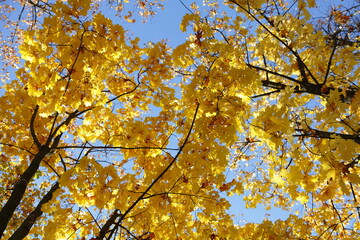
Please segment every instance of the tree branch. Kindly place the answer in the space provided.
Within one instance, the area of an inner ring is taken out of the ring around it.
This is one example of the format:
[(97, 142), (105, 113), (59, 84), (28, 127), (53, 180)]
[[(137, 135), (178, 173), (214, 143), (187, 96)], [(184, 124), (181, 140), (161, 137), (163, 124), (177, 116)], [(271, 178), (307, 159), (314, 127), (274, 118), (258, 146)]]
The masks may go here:
[[(310, 70), (307, 66), (303, 61), (297, 51), (295, 50), (288, 44), (274, 33), (251, 12), (249, 4), (248, 3), (248, 8), (250, 9), (246, 9), (234, 0), (229, 0), (243, 10), (245, 12), (253, 19), (263, 28), (264, 28), (266, 32), (267, 32), (283, 45), (291, 52), (296, 59), (297, 63), (298, 63), (299, 69), (301, 72), (301, 68), (305, 70), (306, 69), (308, 73), (316, 84), (319, 85), (321, 85), (319, 83), (313, 75)], [(304, 81), (305, 84), (307, 80), (306, 73), (305, 75), (301, 77), (305, 77), (305, 83)]]
[(147, 188), (135, 201), (123, 214), (117, 213), (120, 211), (117, 209), (115, 210), (110, 218), (105, 224), (102, 228), (99, 234), (96, 238), (98, 240), (104, 239), (106, 234), (108, 233), (109, 229), (112, 224), (115, 224), (117, 217), (120, 217), (118, 221), (114, 227), (111, 231), (110, 235), (112, 235), (114, 231), (118, 228), (122, 221), (130, 212), (144, 197), (150, 190), (163, 176), (172, 166), (175, 163), (188, 141), (193, 128), (200, 104), (198, 102), (190, 128), (185, 139), (183, 143), (180, 147), (177, 153), (173, 158), (173, 159), (168, 165), (153, 181)]
[(331, 53), (329, 58), (326, 71), (323, 83), (323, 85), (325, 85), (327, 81), (328, 76), (330, 71), (332, 60), (336, 50), (337, 44), (336, 46), (336, 42), (335, 42)]
[(307, 129), (295, 129), (295, 131), (302, 132), (302, 134), (296, 134), (293, 136), (298, 137), (311, 137), (329, 139), (334, 139), (337, 137), (339, 137), (346, 140), (352, 140), (357, 143), (360, 144), (360, 136), (357, 134), (352, 134), (354, 135), (348, 134), (344, 134), (333, 132), (328, 132), (315, 129), (311, 128)]
[(38, 148), (39, 149), (41, 148), (41, 144), (38, 139), (35, 132), (34, 125), (35, 120), (39, 107), (37, 104), (32, 115), (30, 122), (30, 132), (34, 142)]
[(2, 237), (7, 226), (12, 216), (20, 202), (24, 194), (28, 184), (38, 169), (41, 162), (50, 151), (50, 148), (46, 146), (41, 146), (39, 152), (35, 156), (31, 162), (29, 166), (21, 176), (19, 180), (15, 185), (10, 197), (6, 203), (3, 207), (0, 212), (0, 238)]
[(55, 149), (65, 149), (69, 148), (76, 149), (113, 149), (132, 150), (146, 149), (151, 150), (151, 149), (158, 150), (166, 150), (175, 151), (180, 149), (178, 148), (173, 148), (155, 147), (140, 147), (142, 146), (136, 147), (129, 147), (111, 146), (105, 146), (107, 145), (101, 146), (80, 146), (72, 145), (68, 145), (66, 146), (61, 146), (52, 148)]
[(59, 184), (57, 181), (51, 188), (48, 192), (41, 200), (38, 204), (37, 206), (28, 216), (22, 223), (20, 226), (13, 234), (9, 239), (10, 240), (17, 240), (24, 239), (28, 234), (34, 224), (38, 218), (42, 215), (43, 211), (41, 209), (43, 205), (51, 200), (54, 192), (58, 189), (59, 189)]
[[(278, 90), (268, 93), (261, 94), (251, 97), (254, 98), (264, 96), (277, 92), (284, 89), (288, 86), (293, 88), (295, 93), (307, 93), (316, 95), (321, 96), (327, 96), (332, 91), (344, 92), (341, 88), (328, 87), (324, 89), (322, 84), (318, 85), (316, 84), (308, 83), (304, 84), (303, 82), (298, 80), (294, 78), (277, 72), (264, 68), (250, 64), (247, 64), (247, 66), (273, 75), (278, 76), (291, 81), (295, 83), (300, 84), (295, 86), (287, 85), (283, 83), (271, 81), (272, 80), (262, 80), (263, 87), (267, 87), (272, 88)], [(341, 93), (341, 101), (345, 103), (350, 103), (352, 98), (356, 95), (357, 89), (355, 88), (350, 88), (345, 91), (345, 95)]]
[(51, 137), (55, 126), (58, 115), (58, 112), (56, 112), (53, 123), (50, 130), (48, 138), (46, 144), (47, 145), (49, 146), (50, 144), (50, 140), (51, 142), (52, 137)]
[[(61, 138), (62, 134), (55, 137), (58, 130), (65, 124), (67, 125), (72, 119), (76, 117), (79, 112), (76, 111), (69, 115), (69, 117), (59, 125), (49, 137), (50, 139), (47, 140), (47, 144), (43, 145), (39, 142), (36, 136), (34, 125), (35, 118), (37, 114), (39, 106), (37, 105), (35, 108), (30, 121), (30, 132), (33, 140), (39, 149), (38, 153), (34, 155), (34, 157), (28, 167), (15, 185), (12, 192), (10, 197), (6, 203), (3, 207), (0, 212), (0, 238), (2, 237), (10, 220), (12, 216), (19, 204), (24, 194), (29, 183), (38, 169), (42, 160), (44, 159), (46, 155), (52, 152), (57, 146)], [(54, 136), (55, 138), (51, 146), (48, 145)]]

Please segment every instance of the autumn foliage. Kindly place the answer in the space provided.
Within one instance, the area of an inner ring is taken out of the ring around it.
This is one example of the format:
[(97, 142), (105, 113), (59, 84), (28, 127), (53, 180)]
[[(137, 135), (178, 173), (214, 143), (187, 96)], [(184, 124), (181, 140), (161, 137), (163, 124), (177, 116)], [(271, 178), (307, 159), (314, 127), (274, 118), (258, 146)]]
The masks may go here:
[[(177, 27), (189, 35), (179, 46), (169, 46), (166, 40), (152, 43), (132, 35), (127, 22), (145, 21), (163, 8), (162, 1), (101, 1), (89, 0), (19, 1), (0, 4), (2, 31), (2, 61), (0, 101), (0, 238), (5, 239), (298, 239), (360, 239), (359, 173), (360, 123), (359, 63), (360, 1), (343, 1), (331, 6), (315, 0), (254, 0), (200, 1), (190, 4), (184, 1), (174, 1), (187, 12)], [(260, 204), (267, 208), (278, 207), (290, 212), (286, 220), (271, 221), (265, 218), (261, 223), (239, 223), (231, 216), (229, 200), (233, 194), (244, 196), (247, 207), (254, 208)]]

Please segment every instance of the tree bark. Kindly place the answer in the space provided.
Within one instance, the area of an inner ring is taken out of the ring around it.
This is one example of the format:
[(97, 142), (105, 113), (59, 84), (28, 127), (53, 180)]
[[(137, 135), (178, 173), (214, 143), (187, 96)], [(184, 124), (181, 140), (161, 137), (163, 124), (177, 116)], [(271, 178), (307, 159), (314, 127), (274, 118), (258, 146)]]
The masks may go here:
[(7, 226), (12, 216), (19, 204), (23, 196), (30, 181), (38, 169), (41, 162), (48, 153), (50, 153), (50, 148), (46, 146), (42, 146), (31, 162), (31, 163), (24, 173), (21, 176), (19, 180), (15, 185), (10, 197), (6, 203), (3, 207), (0, 212), (0, 238), (2, 237)]
[(17, 240), (24, 239), (28, 234), (33, 225), (42, 214), (44, 212), (40, 209), (44, 204), (51, 200), (54, 192), (60, 187), (58, 182), (56, 182), (48, 192), (41, 200), (37, 206), (29, 215), (23, 222), (21, 225), (13, 234), (9, 239), (10, 240)]

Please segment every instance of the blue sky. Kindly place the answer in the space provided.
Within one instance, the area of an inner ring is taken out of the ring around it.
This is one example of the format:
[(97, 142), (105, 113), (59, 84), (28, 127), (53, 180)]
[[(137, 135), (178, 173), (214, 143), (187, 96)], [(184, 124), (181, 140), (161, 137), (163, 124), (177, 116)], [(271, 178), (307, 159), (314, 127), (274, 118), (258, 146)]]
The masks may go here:
[[(173, 48), (186, 41), (187, 33), (182, 33), (179, 27), (183, 15), (189, 12), (179, 0), (164, 1), (164, 10), (159, 10), (157, 15), (144, 23), (140, 21), (131, 24), (124, 21), (121, 24), (135, 37), (140, 37), (142, 43), (150, 42), (156, 42), (166, 38), (168, 44)], [(230, 214), (234, 215), (235, 223), (242, 224), (245, 222), (260, 222), (265, 218), (274, 221), (278, 219), (286, 219), (290, 212), (275, 208), (268, 211), (263, 207), (259, 206), (255, 209), (246, 209), (244, 201), (242, 199), (243, 196), (238, 196), (234, 195), (226, 198), (231, 202)], [(331, 8), (330, 6), (335, 6), (340, 4), (347, 7), (350, 7), (355, 4), (355, 1), (347, 0), (321, 0), (316, 2), (318, 3), (318, 8), (312, 10), (311, 12), (314, 17), (319, 16), (326, 16), (329, 12)], [(303, 206), (300, 205), (294, 206), (293, 211), (297, 211), (301, 212)], [(189, 5), (193, 2), (201, 2), (199, 1), (193, 1), (183, 0), (184, 4)], [(229, 15), (231, 15), (231, 11), (235, 11), (228, 8), (224, 8)], [(233, 178), (233, 173), (229, 172), (228, 175)], [(106, 16), (106, 11), (104, 13)]]
[[(159, 10), (156, 16), (149, 19), (145, 24), (138, 20), (134, 23), (128, 23), (124, 21), (120, 23), (135, 37), (139, 37), (141, 42), (145, 43), (149, 42), (156, 42), (165, 39), (170, 46), (174, 48), (178, 45), (186, 41), (187, 33), (183, 33), (179, 28), (183, 15), (190, 12), (182, 5), (181, 1), (175, 0), (164, 1), (164, 10)], [(289, 214), (289, 212), (277, 208), (267, 211), (264, 207), (259, 206), (255, 209), (246, 209), (244, 200), (242, 200), (243, 196), (234, 195), (230, 197), (226, 197), (230, 202), (232, 206), (231, 207), (229, 213), (233, 215), (236, 224), (243, 224), (246, 222), (260, 222), (265, 218), (274, 221), (278, 219), (286, 219)], [(229, 172), (227, 176), (234, 177), (233, 173)], [(184, 4), (193, 2), (184, 0)], [(105, 10), (104, 15), (109, 14)]]
[[(179, 27), (182, 19), (183, 15), (189, 12), (179, 0), (169, 0), (163, 2), (164, 6), (164, 10), (159, 9), (157, 15), (148, 19), (148, 21), (144, 23), (140, 19), (134, 23), (128, 23), (127, 21), (114, 17), (110, 11), (104, 10), (103, 14), (107, 17), (111, 18), (113, 21), (122, 25), (127, 29), (132, 37), (139, 37), (141, 42), (143, 43), (160, 41), (165, 39), (167, 41), (168, 45), (174, 48), (178, 45), (186, 41), (188, 34), (181, 31)], [(261, 206), (255, 209), (246, 209), (245, 204), (242, 200), (242, 196), (234, 195), (230, 197), (226, 197), (230, 202), (232, 206), (230, 210), (230, 214), (234, 215), (235, 223), (240, 224), (247, 222), (260, 222), (265, 218), (267, 218), (274, 221), (278, 219), (286, 219), (289, 213), (280, 209), (274, 209), (267, 211)], [(9, 16), (13, 17), (16, 21), (19, 16), (22, 7), (11, 1), (6, 1), (6, 3), (13, 5), (18, 9)], [(183, 0), (183, 3), (188, 5), (194, 1)], [(5, 29), (1, 29), (4, 38), (7, 33)], [(228, 177), (233, 177), (234, 173), (228, 172)], [(15, 76), (12, 71), (10, 78), (14, 80)], [(130, 3), (128, 8), (132, 8)]]
[[(179, 0), (169, 0), (164, 2), (164, 10), (159, 10), (158, 13), (155, 17), (151, 18), (145, 23), (138, 21), (135, 23), (130, 24), (125, 21), (119, 22), (122, 25), (135, 37), (140, 37), (142, 43), (146, 43), (150, 41), (155, 42), (165, 39), (171, 47), (175, 47), (185, 41), (188, 34), (181, 32), (179, 26), (183, 15), (189, 11), (183, 6)], [(255, 209), (246, 209), (245, 204), (242, 200), (242, 196), (233, 196), (227, 199), (229, 199), (232, 206), (229, 212), (234, 215), (235, 222), (240, 224), (244, 221), (251, 222), (261, 222), (266, 217), (269, 219), (274, 221), (280, 218), (285, 219), (289, 213), (279, 209), (274, 209), (270, 211), (267, 211), (261, 206)], [(327, 0), (329, 1), (322, 1), (321, 10), (313, 12), (316, 13), (325, 14), (329, 8), (328, 6), (336, 3), (337, 2), (342, 2), (342, 4), (352, 4), (354, 1)], [(104, 11), (104, 15), (110, 18), (114, 19), (109, 12)], [(184, 4), (189, 4), (194, 1), (183, 0)], [(13, 16), (17, 18), (21, 8)]]

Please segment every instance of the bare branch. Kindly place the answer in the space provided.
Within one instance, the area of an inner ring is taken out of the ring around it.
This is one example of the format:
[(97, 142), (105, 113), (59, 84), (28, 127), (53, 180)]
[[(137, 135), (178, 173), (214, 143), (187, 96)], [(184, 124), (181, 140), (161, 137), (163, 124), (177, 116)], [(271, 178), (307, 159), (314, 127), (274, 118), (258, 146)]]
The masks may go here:
[(58, 112), (56, 112), (53, 123), (50, 130), (48, 138), (46, 144), (47, 145), (49, 146), (50, 144), (51, 138), (52, 140), (52, 135), (56, 122), (58, 116)]
[(323, 83), (323, 85), (325, 85), (327, 81), (331, 66), (333, 57), (335, 53), (337, 45), (335, 44), (334, 43), (332, 51), (329, 58), (326, 71)]
[(34, 142), (38, 148), (39, 149), (41, 148), (41, 144), (38, 139), (35, 132), (34, 125), (35, 120), (39, 107), (37, 104), (32, 115), (30, 122), (30, 132)]
[(29, 166), (21, 176), (17, 183), (15, 185), (10, 197), (6, 203), (3, 207), (0, 212), (0, 238), (2, 237), (7, 225), (20, 202), (30, 181), (38, 169), (41, 162), (50, 151), (50, 149), (46, 146), (41, 146), (39, 151), (34, 157)]
[[(249, 3), (248, 2), (248, 7), (249, 9), (246, 9), (234, 0), (229, 0), (236, 5), (244, 11), (253, 19), (263, 28), (264, 28), (266, 32), (267, 32), (283, 45), (293, 54), (296, 59), (298, 63), (299, 69), (302, 68), (306, 69), (308, 73), (316, 84), (319, 85), (321, 85), (319, 83), (311, 72), (310, 70), (301, 58), (298, 52), (295, 50), (287, 43), (282, 39), (279, 37), (274, 33), (251, 12), (250, 9)], [(305, 75), (302, 77), (306, 77), (306, 73)]]
[(0, 142), (0, 144), (6, 146), (15, 148), (25, 151), (30, 154), (32, 155), (36, 155), (30, 151), (26, 149), (12, 144)]
[(339, 137), (346, 140), (352, 140), (359, 144), (360, 144), (360, 136), (357, 134), (352, 134), (354, 135), (348, 134), (344, 134), (333, 132), (328, 132), (315, 129), (311, 128), (307, 129), (295, 129), (295, 131), (302, 132), (302, 134), (296, 134), (293, 136), (300, 137), (310, 137), (319, 138), (330, 139), (334, 139), (337, 137)]
[(200, 104), (198, 102), (190, 128), (185, 139), (183, 143), (180, 147), (177, 153), (173, 158), (173, 159), (168, 165), (153, 181), (146, 189), (134, 202), (123, 214), (117, 213), (120, 211), (117, 209), (115, 210), (110, 218), (105, 224), (96, 238), (96, 239), (101, 240), (99, 239), (104, 239), (106, 234), (107, 234), (111, 225), (115, 223), (117, 217), (120, 217), (118, 221), (112, 230), (111, 229), (110, 235), (112, 235), (114, 231), (118, 228), (122, 221), (130, 212), (144, 197), (149, 191), (163, 176), (172, 166), (175, 163), (188, 141), (193, 128)]
[(165, 150), (176, 151), (180, 149), (178, 148), (173, 148), (155, 147), (140, 147), (142, 146), (136, 147), (129, 147), (111, 146), (105, 146), (107, 145), (101, 146), (80, 146), (72, 145), (68, 145), (66, 146), (61, 146), (52, 148), (55, 149), (70, 149), (68, 148), (77, 149), (113, 149), (132, 150), (147, 149), (152, 150), (150, 149), (159, 150)]
[(28, 234), (33, 225), (36, 221), (42, 214), (43, 212), (41, 209), (43, 205), (51, 200), (54, 192), (58, 189), (60, 188), (59, 184), (57, 181), (51, 188), (48, 192), (41, 200), (38, 204), (37, 206), (28, 216), (22, 223), (18, 229), (17, 229), (9, 239), (10, 240), (17, 240), (25, 238)]

